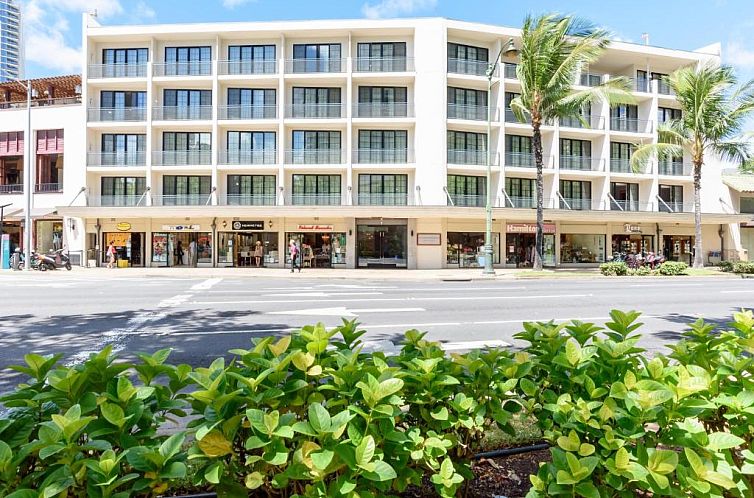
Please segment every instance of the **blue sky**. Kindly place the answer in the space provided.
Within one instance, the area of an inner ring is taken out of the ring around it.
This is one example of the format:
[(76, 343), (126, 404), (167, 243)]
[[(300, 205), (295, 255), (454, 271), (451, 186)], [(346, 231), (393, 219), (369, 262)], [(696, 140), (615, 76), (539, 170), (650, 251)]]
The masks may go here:
[(626, 41), (641, 42), (641, 33), (648, 32), (652, 45), (684, 49), (694, 49), (716, 42), (722, 42), (724, 60), (737, 67), (741, 78), (754, 78), (754, 0), (583, 0), (577, 1), (529, 0), (241, 0), (20, 0), (25, 7), (27, 55), (26, 76), (34, 77), (79, 72), (81, 39), (81, 12), (96, 8), (101, 24), (147, 24), (158, 23), (385, 17), (437, 16), (518, 27), (527, 13), (560, 12), (577, 14), (610, 29), (616, 38)]

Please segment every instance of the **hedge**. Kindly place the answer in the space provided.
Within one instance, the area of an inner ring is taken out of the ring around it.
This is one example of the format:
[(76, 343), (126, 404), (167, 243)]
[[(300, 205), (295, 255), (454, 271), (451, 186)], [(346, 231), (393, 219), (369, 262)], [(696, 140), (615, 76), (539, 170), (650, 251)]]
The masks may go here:
[(686, 275), (688, 268), (688, 264), (681, 262), (666, 261), (658, 266), (656, 269), (652, 269), (647, 266), (640, 266), (637, 268), (631, 268), (624, 262), (608, 262), (600, 265), (600, 272), (606, 276), (645, 276), (656, 275), (671, 276)]
[[(668, 346), (672, 354), (651, 356), (639, 346), (640, 313), (613, 311), (605, 329), (590, 323), (526, 323), (516, 338), (527, 345), (519, 351), (492, 349), (449, 355), (418, 331), (407, 331), (401, 351), (395, 356), (362, 352), (362, 332), (353, 321), (331, 330), (316, 324), (287, 337), (254, 339), (249, 349), (233, 349), (231, 362), (218, 358), (204, 368), (168, 364), (169, 350), (138, 355), (138, 362), (122, 362), (107, 348), (78, 366), (60, 366), (58, 356), (25, 355), (25, 365), (12, 367), (30, 378), (1, 400), (11, 410), (0, 418), (0, 495), (11, 498), (52, 497), (142, 497), (163, 495), (184, 481), (227, 497), (248, 496), (252, 489), (264, 496), (315, 497), (392, 497), (427, 478), (441, 497), (459, 496), (472, 478), (469, 459), (479, 439), (493, 426), (510, 432), (513, 415), (533, 417), (552, 446), (550, 458), (531, 479), (529, 497), (752, 496), (754, 468), (754, 316), (750, 311), (737, 313), (728, 331), (719, 331), (701, 321), (694, 323), (679, 342)], [(163, 431), (174, 418), (190, 419), (187, 429), (168, 436)]]

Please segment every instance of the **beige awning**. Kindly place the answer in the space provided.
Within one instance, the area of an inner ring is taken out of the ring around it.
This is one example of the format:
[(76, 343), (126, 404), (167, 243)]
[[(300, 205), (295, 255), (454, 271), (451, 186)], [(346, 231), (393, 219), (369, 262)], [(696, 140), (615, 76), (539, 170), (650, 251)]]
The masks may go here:
[(723, 183), (729, 187), (741, 193), (754, 193), (754, 174), (740, 173), (741, 174), (729, 175), (723, 175), (722, 178)]

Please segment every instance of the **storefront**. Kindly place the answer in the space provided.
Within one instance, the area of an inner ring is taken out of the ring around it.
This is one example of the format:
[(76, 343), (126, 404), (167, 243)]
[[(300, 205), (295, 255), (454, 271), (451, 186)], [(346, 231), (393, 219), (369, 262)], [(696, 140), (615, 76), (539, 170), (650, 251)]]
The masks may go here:
[[(447, 232), (447, 265), (462, 268), (477, 268), (484, 267), (485, 247), (485, 232)], [(492, 234), (493, 256), (493, 264), (500, 264), (500, 233), (496, 232)]]
[[(225, 231), (218, 232), (218, 266), (252, 267), (256, 265), (255, 253), (257, 255), (257, 247), (261, 245), (260, 267), (277, 266), (280, 262), (279, 239), (279, 231), (265, 231), (264, 220), (235, 220), (230, 223), (231, 232)], [(226, 222), (224, 227), (228, 227)]]
[(141, 232), (131, 232), (131, 224), (127, 222), (121, 222), (117, 224), (118, 232), (103, 232), (102, 237), (101, 252), (102, 250), (101, 260), (106, 264), (108, 261), (107, 251), (110, 243), (113, 243), (116, 253), (116, 264), (120, 267), (139, 267), (144, 266), (145, 233)]
[(35, 220), (35, 237), (36, 241), (35, 248), (38, 253), (45, 253), (58, 250), (63, 248), (63, 220)]
[(152, 266), (165, 266), (212, 267), (212, 232), (202, 231), (202, 226), (198, 224), (187, 224), (185, 225), (161, 225), (158, 231), (152, 232)]
[(286, 264), (290, 265), (290, 258), (289, 245), (291, 240), (295, 241), (301, 250), (301, 263), (303, 267), (314, 268), (344, 268), (346, 264), (346, 232), (335, 232), (332, 224), (318, 224), (298, 224), (296, 231), (286, 232), (286, 247), (285, 251), (286, 259)]
[(623, 227), (623, 233), (613, 233), (611, 243), (611, 250), (613, 254), (620, 253), (628, 255), (640, 255), (644, 256), (651, 252), (655, 252), (654, 236), (642, 234), (642, 229), (640, 225), (625, 224)]
[(667, 260), (683, 262), (691, 265), (693, 258), (694, 237), (685, 235), (663, 235), (663, 254)]
[[(514, 265), (519, 268), (533, 266), (535, 255), (535, 246), (537, 225), (529, 223), (506, 223), (506, 264), (510, 265)], [(543, 266), (554, 266), (556, 261), (555, 244), (555, 238), (556, 228), (555, 224), (549, 223), (545, 223), (543, 229)]]
[(357, 268), (388, 268), (403, 269), (408, 267), (408, 233), (407, 220), (395, 220), (386, 219), (382, 220), (357, 220), (356, 226), (357, 230)]
[(583, 234), (561, 233), (560, 238), (560, 264), (599, 264), (605, 262), (606, 252), (606, 234)]

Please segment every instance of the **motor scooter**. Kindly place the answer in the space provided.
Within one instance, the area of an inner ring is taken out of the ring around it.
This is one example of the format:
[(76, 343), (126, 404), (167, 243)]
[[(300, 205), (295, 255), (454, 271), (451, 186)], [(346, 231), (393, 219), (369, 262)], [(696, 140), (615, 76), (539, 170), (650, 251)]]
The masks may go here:
[(48, 253), (38, 255), (39, 260), (40, 270), (54, 270), (60, 268), (64, 268), (69, 271), (72, 269), (69, 256), (65, 253), (63, 249), (59, 249)]

